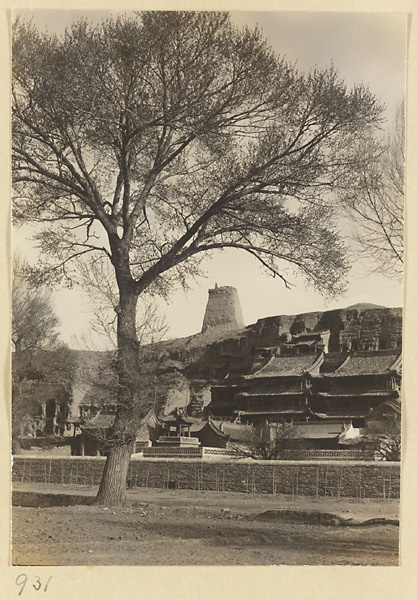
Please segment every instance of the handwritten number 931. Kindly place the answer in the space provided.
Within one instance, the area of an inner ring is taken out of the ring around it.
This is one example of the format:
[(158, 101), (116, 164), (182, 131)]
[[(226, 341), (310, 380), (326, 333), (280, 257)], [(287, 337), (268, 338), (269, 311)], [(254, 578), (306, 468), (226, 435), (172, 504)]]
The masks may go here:
[[(33, 579), (36, 580), (32, 583), (32, 587), (37, 591), (43, 590), (45, 593), (47, 590), (50, 582), (53, 576), (50, 576), (44, 586), (38, 576), (34, 576)], [(29, 577), (25, 574), (19, 574), (16, 579), (16, 585), (21, 588), (18, 594), (20, 596), (25, 588), (25, 587), (29, 580)]]

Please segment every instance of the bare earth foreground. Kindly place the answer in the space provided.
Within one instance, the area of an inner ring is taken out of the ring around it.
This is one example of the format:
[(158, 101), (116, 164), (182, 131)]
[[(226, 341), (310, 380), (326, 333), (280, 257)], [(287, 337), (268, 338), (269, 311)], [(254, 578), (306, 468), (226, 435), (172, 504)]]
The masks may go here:
[[(129, 491), (127, 505), (122, 508), (111, 509), (89, 505), (96, 490), (64, 486), (49, 487), (33, 484), (15, 486), (14, 501), (13, 520), (12, 564), (19, 565), (257, 565), (397, 565), (399, 540), (398, 513), (398, 500), (384, 501), (369, 501), (296, 498), (281, 496), (254, 496), (238, 493), (227, 493), (140, 489)], [(375, 520), (365, 525), (360, 523), (370, 519)], [(61, 506), (70, 502), (80, 502), (74, 505)], [(353, 519), (350, 525), (345, 519)]]

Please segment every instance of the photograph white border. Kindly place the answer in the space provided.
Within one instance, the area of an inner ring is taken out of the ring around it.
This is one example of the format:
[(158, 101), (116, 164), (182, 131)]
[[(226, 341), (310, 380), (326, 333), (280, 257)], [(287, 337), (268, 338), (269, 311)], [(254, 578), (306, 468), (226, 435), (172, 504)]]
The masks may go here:
[[(299, 600), (355, 599), (372, 600), (411, 600), (417, 597), (417, 470), (417, 404), (414, 400), (414, 391), (417, 387), (417, 370), (414, 364), (415, 344), (417, 337), (417, 289), (415, 268), (417, 220), (417, 203), (414, 199), (414, 192), (417, 188), (417, 169), (413, 166), (417, 148), (417, 24), (417, 3), (413, 0), (308, 0), (268, 2), (264, 0), (231, 2), (202, 1), (112, 2), (102, 0), (85, 5), (73, 0), (48, 2), (37, 0), (22, 2), (5, 0), (1, 11), (0, 26), (1, 53), (0, 57), (0, 129), (3, 135), (0, 150), (0, 180), (2, 184), (0, 234), (3, 246), (0, 256), (0, 295), (2, 306), (0, 313), (2, 393), (0, 405), (0, 466), (3, 483), (0, 487), (0, 598), (7, 600), (18, 597), (19, 588), (15, 585), (16, 577), (23, 572), (47, 580), (50, 575), (54, 577), (46, 594), (29, 587), (21, 595), (22, 600), (35, 598), (65, 600), (76, 597), (129, 600), (161, 600), (165, 598), (187, 600), (223, 599), (238, 600)], [(10, 429), (9, 425), (10, 397), (10, 236), (10, 11), (17, 8), (50, 9), (116, 9), (121, 10), (174, 9), (284, 11), (399, 12), (408, 14), (407, 144), (406, 233), (406, 263), (404, 283), (404, 325), (403, 446), (400, 545), (400, 567), (390, 567), (142, 567), (10, 567)]]

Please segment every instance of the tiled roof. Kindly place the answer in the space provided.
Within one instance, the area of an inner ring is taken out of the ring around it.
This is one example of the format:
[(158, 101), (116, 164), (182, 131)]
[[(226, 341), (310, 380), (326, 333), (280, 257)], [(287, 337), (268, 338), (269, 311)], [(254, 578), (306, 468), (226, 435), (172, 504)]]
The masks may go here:
[(217, 424), (212, 420), (211, 420), (204, 423), (202, 427), (200, 423), (200, 428), (196, 433), (198, 438), (202, 431), (208, 429), (212, 429), (217, 435), (224, 438), (228, 438), (227, 434), (223, 433), (225, 432), (221, 430), (221, 423)]
[(380, 374), (388, 373), (395, 370), (400, 365), (401, 359), (401, 350), (389, 350), (387, 351), (360, 352), (362, 351), (355, 352), (348, 356), (344, 363), (336, 370), (335, 375), (338, 376), (357, 375)]
[(236, 441), (247, 441), (251, 437), (252, 427), (246, 425), (238, 424), (227, 422), (215, 421), (214, 423), (218, 428), (222, 427), (225, 435), (229, 436), (231, 442)]
[(330, 423), (321, 424), (309, 423), (305, 423), (301, 424), (295, 424), (293, 425), (297, 439), (299, 437), (303, 439), (330, 439), (337, 438), (342, 432), (342, 427), (340, 424)]
[(264, 366), (255, 373), (246, 377), (249, 379), (255, 378), (272, 377), (299, 376), (309, 371), (318, 369), (323, 359), (322, 354), (307, 354), (303, 355), (291, 355), (293, 356), (281, 355), (272, 357)]
[(320, 367), (320, 373), (334, 373), (345, 361), (348, 355), (348, 352), (331, 352), (324, 355), (324, 359), (322, 364)]

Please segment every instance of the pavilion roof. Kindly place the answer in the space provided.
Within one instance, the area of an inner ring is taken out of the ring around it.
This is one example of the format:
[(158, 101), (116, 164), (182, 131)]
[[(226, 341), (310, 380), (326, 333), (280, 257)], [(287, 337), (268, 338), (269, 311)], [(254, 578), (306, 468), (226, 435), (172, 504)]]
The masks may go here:
[(163, 416), (158, 419), (166, 425), (193, 425), (196, 421), (197, 420), (183, 415), (172, 415), (168, 416)]

